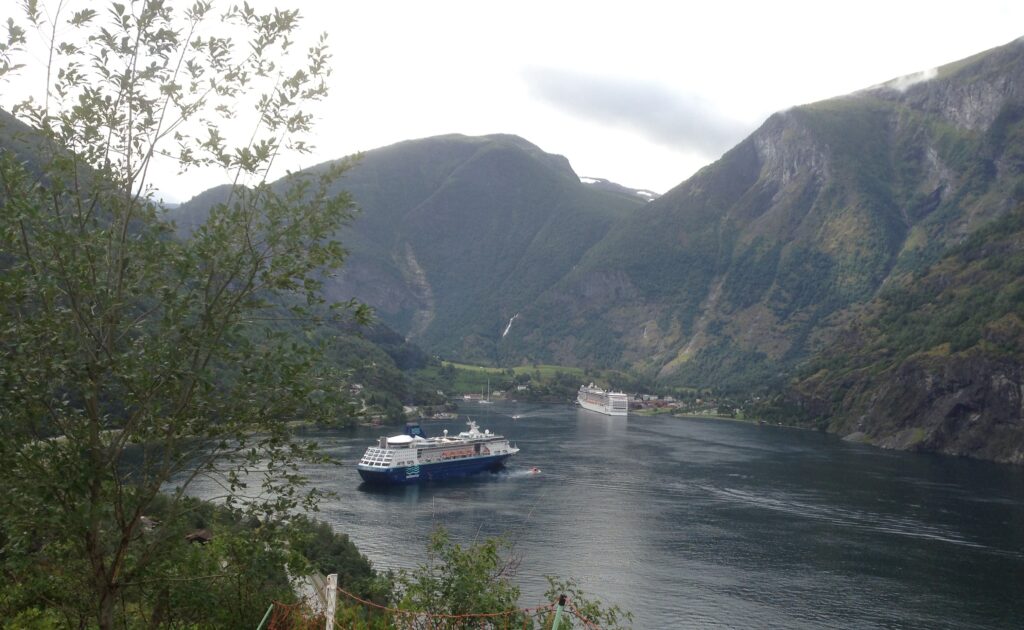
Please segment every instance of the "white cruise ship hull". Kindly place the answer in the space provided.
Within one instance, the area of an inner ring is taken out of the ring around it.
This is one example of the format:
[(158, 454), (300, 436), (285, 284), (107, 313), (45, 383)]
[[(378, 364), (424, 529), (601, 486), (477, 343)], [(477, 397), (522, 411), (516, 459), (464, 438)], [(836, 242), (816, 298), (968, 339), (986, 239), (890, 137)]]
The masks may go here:
[(581, 397), (578, 402), (582, 408), (599, 413), (611, 416), (628, 416), (628, 410), (622, 410), (612, 409), (610, 405), (597, 404), (584, 400)]

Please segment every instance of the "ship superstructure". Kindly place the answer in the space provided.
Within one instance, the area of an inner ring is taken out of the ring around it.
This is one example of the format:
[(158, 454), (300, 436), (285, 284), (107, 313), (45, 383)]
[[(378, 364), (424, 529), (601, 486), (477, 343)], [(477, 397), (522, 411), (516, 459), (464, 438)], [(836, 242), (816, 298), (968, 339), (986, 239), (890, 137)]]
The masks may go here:
[(591, 383), (580, 387), (578, 394), (577, 402), (585, 409), (612, 416), (628, 416), (628, 398), (625, 393), (602, 390)]
[(497, 471), (503, 467), (507, 459), (520, 451), (509, 440), (488, 430), (481, 432), (476, 422), (469, 420), (467, 424), (469, 429), (451, 437), (446, 429), (441, 437), (427, 438), (418, 424), (408, 424), (406, 433), (389, 437), (380, 437), (376, 446), (368, 447), (357, 467), (362, 479), (369, 483), (392, 485), (463, 477), (486, 471)]

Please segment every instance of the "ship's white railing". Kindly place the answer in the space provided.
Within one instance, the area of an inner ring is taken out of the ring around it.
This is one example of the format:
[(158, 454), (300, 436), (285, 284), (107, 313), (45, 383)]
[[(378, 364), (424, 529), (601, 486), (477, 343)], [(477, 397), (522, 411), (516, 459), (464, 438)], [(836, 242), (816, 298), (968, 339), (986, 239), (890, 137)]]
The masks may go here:
[(385, 466), (391, 462), (394, 454), (392, 450), (372, 447), (367, 449), (359, 463), (360, 465), (375, 466)]

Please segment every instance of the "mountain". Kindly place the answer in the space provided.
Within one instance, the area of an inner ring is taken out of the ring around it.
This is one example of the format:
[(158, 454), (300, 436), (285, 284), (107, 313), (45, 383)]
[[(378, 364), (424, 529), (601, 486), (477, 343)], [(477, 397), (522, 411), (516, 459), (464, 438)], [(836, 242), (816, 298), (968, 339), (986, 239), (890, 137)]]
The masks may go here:
[[(397, 417), (402, 402), (436, 396), (405, 377), (402, 369), (425, 365), (428, 354), (501, 365), (548, 363), (600, 367), (627, 367), (664, 385), (771, 391), (760, 413), (779, 421), (816, 427), (880, 446), (935, 451), (1024, 464), (1024, 39), (945, 66), (776, 114), (722, 157), (664, 195), (630, 189), (599, 178), (579, 178), (566, 160), (513, 135), (443, 136), (405, 142), (366, 152), (336, 186), (354, 197), (362, 211), (340, 236), (351, 254), (339, 276), (325, 279), (327, 298), (342, 301), (355, 297), (373, 306), (383, 324), (361, 335), (352, 329), (321, 330), (335, 341), (331, 359), (350, 369), (385, 410)], [(16, 118), (0, 110), (0, 146), (31, 165), (46, 145)], [(231, 193), (224, 185), (166, 212), (186, 234)]]
[[(598, 367), (627, 366), (664, 384), (776, 392), (764, 413), (887, 446), (943, 451), (1020, 462), (1021, 406), (1021, 312), (1018, 210), (1024, 202), (1024, 41), (1017, 41), (952, 64), (776, 114), (719, 159), (660, 198), (594, 178), (578, 178), (567, 161), (514, 136), (446, 136), (406, 142), (367, 152), (341, 183), (363, 210), (341, 237), (352, 252), (344, 273), (327, 283), (332, 298), (358, 297), (374, 306), (382, 321), (434, 354), (501, 365), (543, 362)], [(201, 202), (184, 205), (184, 219)]]
[(367, 152), (338, 187), (350, 192), (363, 210), (341, 238), (352, 253), (342, 275), (327, 284), (332, 298), (357, 297), (373, 305), (382, 321), (435, 354), (490, 363), (548, 362), (603, 367), (628, 365), (665, 383), (741, 390), (783, 383), (797, 365), (811, 357), (849, 310), (873, 299), (885, 287), (937, 261), (950, 246), (1005, 213), (1023, 198), (1021, 118), (1024, 114), (1024, 43), (1015, 42), (935, 70), (778, 113), (717, 161), (656, 200), (602, 180), (577, 177), (567, 161), (514, 136), (444, 136), (411, 141)]
[(580, 177), (580, 181), (591, 186), (612, 192), (624, 194), (628, 197), (639, 197), (646, 201), (650, 201), (658, 198), (662, 195), (653, 191), (645, 189), (631, 189), (603, 178)]
[(881, 290), (927, 268), (978, 228), (1002, 216), (1024, 199), (1024, 43), (1018, 41), (916, 77), (890, 82), (857, 93), (776, 113), (723, 157), (665, 195), (617, 222), (571, 271), (524, 312), (504, 342), (509, 359), (528, 357), (571, 363), (629, 363), (668, 383), (731, 388), (751, 388), (784, 381), (794, 367), (814, 354), (848, 310), (875, 298)]
[[(430, 363), (429, 356), (382, 323), (360, 326), (344, 318), (325, 317), (325, 321), (309, 334), (326, 342), (327, 359), (347, 372), (350, 382), (361, 385), (364, 402), (371, 402), (369, 413), (384, 415), (393, 420), (403, 418), (403, 404), (428, 404), (440, 402), (435, 390), (427, 390), (410, 372)], [(43, 178), (42, 170), (51, 147), (38, 131), (0, 108), (0, 157), (9, 154), (26, 165), (29, 171)], [(207, 216), (210, 207), (227, 199), (233, 187), (226, 185), (206, 191), (184, 206), (165, 208), (165, 215), (178, 220), (178, 232), (182, 235), (189, 233)], [(298, 340), (305, 339), (305, 331), (290, 321), (294, 315), (281, 306), (265, 323), (253, 324), (287, 332)], [(82, 182), (96, 179), (96, 173), (83, 163), (77, 175)], [(0, 252), (0, 271), (10, 260), (10, 252)], [(102, 211), (98, 215), (100, 221), (105, 221)], [(0, 191), (0, 202), (4, 193)]]
[(33, 133), (30, 127), (8, 112), (0, 109), (0, 147), (13, 152), (21, 160), (34, 162), (34, 155), (38, 150), (41, 140), (37, 134)]
[(927, 268), (900, 284), (888, 287), (835, 335), (832, 345), (817, 355), (795, 380), (763, 410), (780, 421), (823, 427), (851, 439), (893, 448), (940, 452), (1024, 464), (1024, 224), (1024, 205), (1004, 217), (981, 228)]
[[(341, 237), (350, 255), (340, 276), (329, 280), (325, 289), (330, 298), (345, 300), (355, 296), (374, 307), (379, 319), (433, 353), (490, 363), (497, 362), (501, 337), (515, 315), (562, 279), (594, 243), (605, 237), (612, 223), (643, 207), (649, 198), (636, 191), (606, 182), (600, 185), (582, 183), (564, 157), (547, 153), (519, 137), (504, 135), (477, 137), (450, 135), (404, 142), (364, 153), (337, 186), (354, 197), (362, 211)], [(205, 216), (205, 208), (222, 198), (225, 191), (214, 189), (183, 205), (174, 215), (180, 225), (188, 226)]]

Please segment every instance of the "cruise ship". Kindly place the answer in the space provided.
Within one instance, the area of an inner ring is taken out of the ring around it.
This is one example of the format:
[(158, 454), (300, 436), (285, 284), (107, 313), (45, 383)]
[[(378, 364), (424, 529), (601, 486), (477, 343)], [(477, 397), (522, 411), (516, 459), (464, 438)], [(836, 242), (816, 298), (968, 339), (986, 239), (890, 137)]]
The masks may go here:
[(373, 484), (397, 485), (470, 476), (485, 471), (496, 471), (501, 469), (508, 458), (520, 451), (507, 439), (488, 430), (481, 432), (476, 422), (468, 420), (469, 430), (461, 432), (456, 436), (449, 436), (446, 429), (441, 437), (428, 438), (418, 424), (408, 424), (406, 433), (389, 437), (380, 437), (376, 446), (369, 446), (357, 466), (357, 470), (365, 482)]
[(589, 386), (585, 385), (580, 387), (577, 400), (580, 405), (585, 409), (612, 416), (626, 416), (628, 412), (628, 398), (626, 393), (606, 391), (597, 387), (592, 382)]

